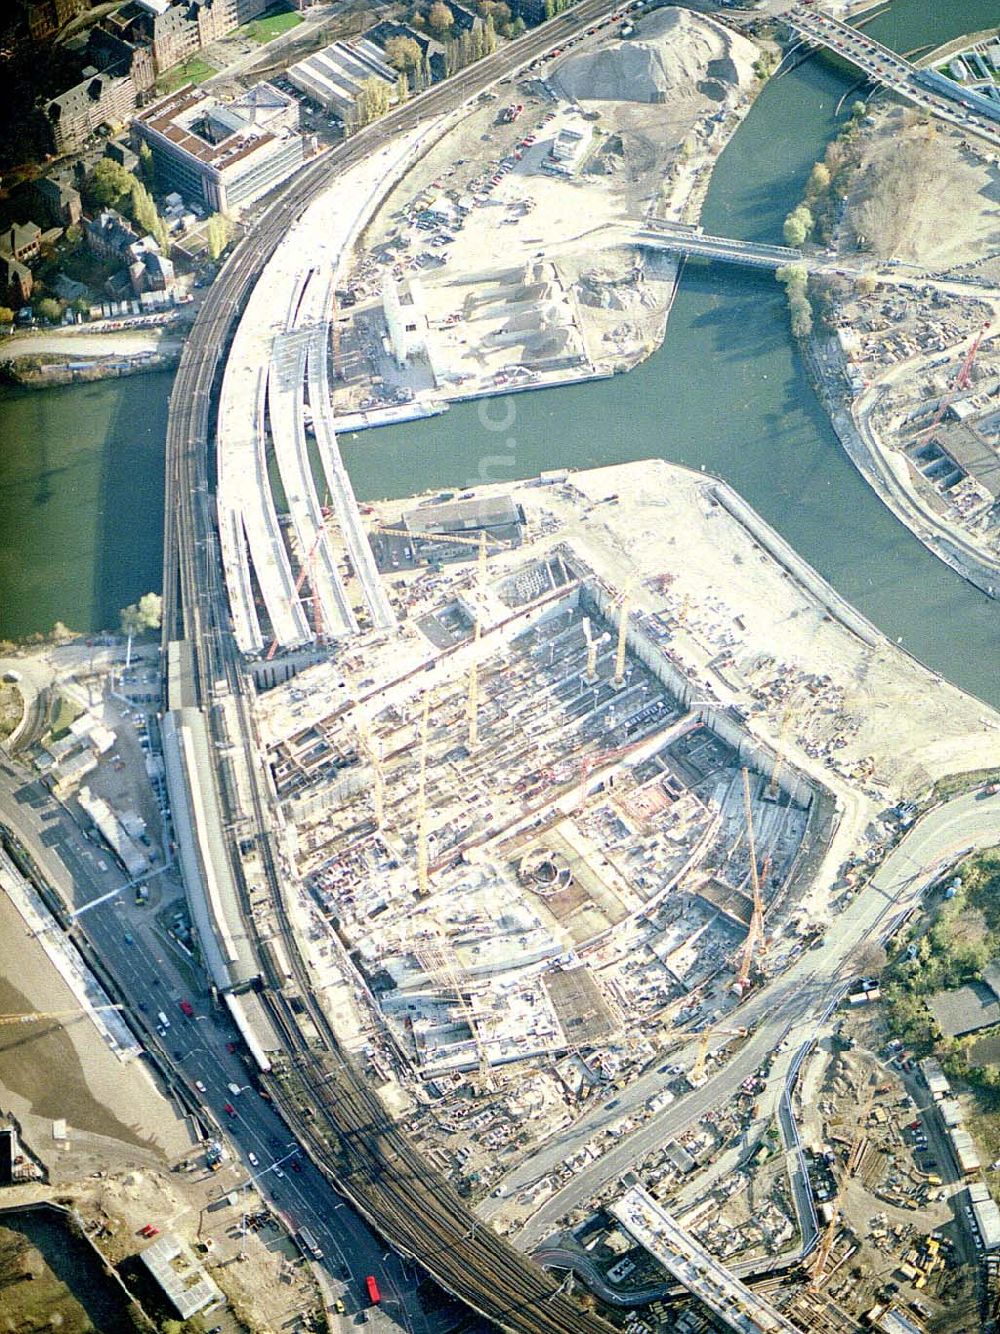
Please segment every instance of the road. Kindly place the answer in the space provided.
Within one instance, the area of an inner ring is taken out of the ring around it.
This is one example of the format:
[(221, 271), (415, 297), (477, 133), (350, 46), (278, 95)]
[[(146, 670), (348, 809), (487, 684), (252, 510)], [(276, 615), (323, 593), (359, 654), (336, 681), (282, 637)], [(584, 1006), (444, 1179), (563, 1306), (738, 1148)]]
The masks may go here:
[[(388, 1306), (369, 1323), (373, 1332), (405, 1329), (414, 1334), (431, 1334), (440, 1327), (418, 1302), (414, 1274), (345, 1203), (303, 1153), (295, 1154), (300, 1170), (290, 1169), (293, 1145), (287, 1125), (257, 1091), (242, 1053), (245, 1049), (226, 1012), (213, 1005), (203, 978), (195, 989), (181, 955), (154, 922), (156, 895), (148, 908), (136, 907), (127, 880), (106, 852), (91, 845), (67, 812), (41, 785), (5, 763), (0, 766), (0, 820), (16, 832), (51, 885), (68, 905), (78, 908), (119, 888), (125, 892), (80, 916), (78, 924), (108, 972), (115, 978), (138, 1031), (146, 1027), (146, 1046), (162, 1054), (162, 1069), (173, 1070), (167, 1089), (176, 1096), (181, 1085), (187, 1088), (186, 1107), (202, 1106), (209, 1114), (206, 1124), (222, 1126), (238, 1155), (217, 1174), (220, 1197), (254, 1180), (259, 1192), (292, 1229), (308, 1226), (324, 1251), (323, 1269), (334, 1297), (345, 1300), (347, 1328), (364, 1302), (364, 1276), (375, 1273), (381, 1286), (402, 1302), (405, 1315)], [(152, 1030), (161, 1009), (171, 1021), (161, 1042)], [(179, 1009), (182, 998), (192, 1001), (197, 1017), (188, 1020)], [(280, 1178), (269, 1167), (276, 1160), (285, 1160)], [(179, 888), (175, 882), (168, 889), (181, 904)], [(107, 862), (107, 872), (98, 870), (97, 859)], [(234, 1107), (234, 1117), (223, 1112), (226, 1103)], [(250, 1164), (250, 1152), (259, 1159), (259, 1168)], [(230, 1083), (243, 1091), (234, 1096)]]
[(784, 21), (807, 40), (817, 44), (850, 61), (876, 82), (964, 131), (984, 138), (995, 148), (1000, 146), (1000, 124), (975, 108), (957, 84), (954, 97), (935, 91), (922, 81), (927, 71), (919, 71), (906, 59), (852, 26), (799, 3), (784, 14)]
[[(684, 1094), (571, 1178), (566, 1185), (547, 1200), (512, 1240), (521, 1250), (530, 1251), (556, 1229), (560, 1219), (608, 1186), (648, 1153), (681, 1132), (711, 1108), (726, 1105), (741, 1084), (771, 1052), (787, 1041), (788, 1059), (776, 1062), (769, 1080), (782, 1083), (791, 1054), (814, 1034), (822, 1016), (844, 982), (852, 978), (851, 956), (879, 934), (893, 917), (914, 903), (943, 866), (965, 849), (996, 844), (1000, 827), (1000, 796), (985, 798), (972, 794), (954, 800), (924, 816), (887, 858), (869, 884), (836, 920), (819, 949), (808, 950), (766, 989), (751, 996), (731, 1017), (754, 1032), (737, 1054), (698, 1090)], [(620, 1093), (613, 1112), (604, 1105), (585, 1115), (576, 1125), (560, 1133), (557, 1143), (545, 1145), (501, 1180), (506, 1195), (485, 1200), (476, 1211), (486, 1220), (503, 1215), (506, 1200), (549, 1173), (611, 1123), (639, 1106), (670, 1083), (670, 1077), (654, 1069)], [(693, 1058), (693, 1043), (685, 1056), (688, 1064)]]

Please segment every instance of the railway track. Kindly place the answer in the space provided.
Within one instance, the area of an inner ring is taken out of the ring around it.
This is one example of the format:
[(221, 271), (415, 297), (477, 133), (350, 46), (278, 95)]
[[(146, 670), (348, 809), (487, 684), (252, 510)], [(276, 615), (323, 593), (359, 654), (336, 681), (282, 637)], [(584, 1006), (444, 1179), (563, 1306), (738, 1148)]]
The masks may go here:
[[(572, 11), (552, 20), (374, 124), (300, 171), (238, 246), (208, 293), (183, 351), (172, 392), (167, 430), (163, 594), (163, 643), (183, 638), (191, 643), (196, 668), (195, 695), (217, 740), (239, 741), (251, 780), (252, 812), (227, 812), (249, 820), (297, 987), (308, 1017), (323, 1040), (323, 1053), (313, 1051), (258, 938), (239, 858), (230, 850), (245, 919), (255, 939), (268, 989), (267, 999), (295, 1079), (309, 1101), (309, 1114), (291, 1100), (277, 1079), (271, 1080), (273, 1095), (293, 1129), (334, 1184), (390, 1243), (422, 1265), (436, 1281), (500, 1328), (522, 1334), (608, 1334), (611, 1326), (562, 1292), (551, 1277), (478, 1221), (451, 1185), (428, 1164), (391, 1118), (364, 1076), (340, 1048), (324, 1014), (311, 998), (308, 976), (284, 908), (281, 877), (271, 843), (269, 807), (249, 699), (252, 689), (231, 631), (211, 483), (214, 404), (229, 342), (256, 279), (295, 220), (335, 174), (363, 159), (417, 120), (449, 111), (500, 78), (607, 15), (607, 0), (582, 0)], [(224, 693), (236, 700), (240, 738), (223, 738), (211, 705)], [(334, 1154), (319, 1127), (320, 1121), (340, 1148)]]

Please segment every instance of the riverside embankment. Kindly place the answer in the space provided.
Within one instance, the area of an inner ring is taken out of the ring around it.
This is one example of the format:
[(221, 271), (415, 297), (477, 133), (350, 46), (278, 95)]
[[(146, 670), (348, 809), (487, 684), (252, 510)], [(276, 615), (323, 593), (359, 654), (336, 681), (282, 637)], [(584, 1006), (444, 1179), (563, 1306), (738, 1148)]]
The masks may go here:
[[(629, 375), (575, 387), (453, 407), (445, 416), (344, 440), (345, 459), (360, 497), (409, 495), (419, 489), (526, 476), (554, 466), (586, 466), (658, 455), (720, 474), (844, 595), (888, 634), (963, 688), (1000, 703), (995, 669), (996, 608), (937, 561), (885, 509), (848, 460), (810, 386), (789, 333), (783, 293), (771, 279), (730, 269), (687, 266), (662, 349)], [(117, 609), (158, 582), (162, 488), (156, 457), (161, 447), (168, 377), (152, 376), (37, 395), (12, 390), (0, 393), (7, 452), (0, 460), (0, 636), (46, 629), (58, 618), (85, 629), (114, 622)], [(765, 241), (780, 240), (782, 218), (799, 199), (808, 171), (838, 128), (834, 108), (855, 77), (847, 65), (818, 56), (766, 87), (717, 163), (702, 219), (707, 231)], [(898, 0), (868, 30), (898, 50), (908, 50), (995, 23), (992, 0), (966, 0), (942, 8), (925, 0)]]

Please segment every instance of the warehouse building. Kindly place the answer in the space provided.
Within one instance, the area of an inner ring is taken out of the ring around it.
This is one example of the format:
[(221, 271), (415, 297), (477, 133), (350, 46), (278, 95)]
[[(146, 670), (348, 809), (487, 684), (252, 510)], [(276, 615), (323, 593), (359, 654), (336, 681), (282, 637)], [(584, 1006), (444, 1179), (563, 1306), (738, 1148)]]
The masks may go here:
[(367, 82), (372, 79), (387, 85), (391, 96), (395, 97), (400, 73), (386, 62), (380, 49), (373, 42), (364, 39), (351, 43), (339, 41), (293, 65), (287, 70), (287, 77), (294, 86), (345, 123), (354, 123), (359, 99)]

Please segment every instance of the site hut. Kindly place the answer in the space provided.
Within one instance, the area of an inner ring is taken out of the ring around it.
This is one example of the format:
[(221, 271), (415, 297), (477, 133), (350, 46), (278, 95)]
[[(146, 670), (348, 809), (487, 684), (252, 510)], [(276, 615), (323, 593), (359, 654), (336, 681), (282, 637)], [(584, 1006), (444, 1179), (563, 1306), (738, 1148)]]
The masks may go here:
[(149, 145), (161, 188), (178, 191), (188, 202), (202, 204), (212, 212), (232, 213), (246, 207), (286, 179), (303, 163), (305, 141), (297, 131), (298, 107), (294, 100), (270, 85), (260, 85), (238, 100), (225, 105), (190, 85), (154, 105), (133, 122), (136, 139)]
[(222, 1292), (201, 1266), (188, 1246), (172, 1233), (165, 1233), (139, 1254), (140, 1258), (182, 1320), (186, 1320), (224, 1301)]
[(992, 1251), (1000, 1248), (1000, 1208), (992, 1198), (988, 1187), (984, 1182), (972, 1183), (968, 1188), (968, 1196), (977, 1228), (985, 1250)]

